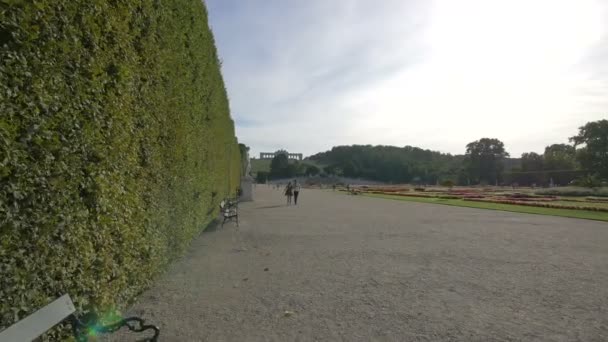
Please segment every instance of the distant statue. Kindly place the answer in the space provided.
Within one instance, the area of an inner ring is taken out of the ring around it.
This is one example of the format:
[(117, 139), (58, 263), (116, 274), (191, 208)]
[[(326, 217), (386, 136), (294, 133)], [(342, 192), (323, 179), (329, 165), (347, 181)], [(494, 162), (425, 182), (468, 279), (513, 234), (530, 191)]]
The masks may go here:
[(251, 174), (251, 161), (247, 152), (247, 163), (245, 172), (245, 176), (250, 176)]

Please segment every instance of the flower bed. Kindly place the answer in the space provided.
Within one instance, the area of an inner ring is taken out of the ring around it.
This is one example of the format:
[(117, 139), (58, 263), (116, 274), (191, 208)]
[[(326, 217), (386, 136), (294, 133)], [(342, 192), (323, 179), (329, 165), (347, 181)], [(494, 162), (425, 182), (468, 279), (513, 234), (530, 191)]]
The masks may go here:
[(467, 201), (484, 202), (500, 204), (506, 204), (527, 206), (548, 208), (561, 209), (583, 210), (604, 212), (608, 212), (608, 208), (593, 207), (585, 206), (573, 206), (545, 203), (529, 202), (512, 200), (490, 199), (477, 199), (473, 198), (467, 199), (466, 198), (463, 200)]
[(544, 202), (557, 201), (558, 199), (554, 197), (516, 197), (506, 196), (504, 197), (496, 197), (496, 199), (500, 199), (504, 198), (504, 199), (517, 201), (528, 202)]
[(386, 194), (388, 195), (392, 195), (404, 197), (419, 197), (430, 198), (435, 197), (430, 194), (414, 193), (394, 193), (390, 194)]
[(585, 201), (595, 203), (606, 203), (608, 202), (608, 198), (589, 197), (588, 197), (586, 197)]
[(408, 188), (375, 188), (370, 187), (368, 188), (362, 189), (369, 192), (385, 192), (389, 193), (398, 192), (405, 192), (411, 190)]
[(450, 194), (459, 195), (481, 195), (481, 192), (472, 190), (452, 190), (447, 192)]
[(397, 196), (406, 197), (421, 197), (430, 198), (434, 197), (429, 194), (413, 193), (399, 193), (395, 192), (375, 191), (366, 191), (363, 193), (367, 193), (385, 195)]
[(488, 197), (483, 195), (477, 194), (468, 194), (461, 197), (464, 199), (481, 199), (486, 198)]
[[(403, 197), (431, 198), (442, 199), (461, 199), (465, 201), (483, 202), (501, 204), (505, 204), (546, 208), (578, 210), (583, 210), (601, 212), (608, 212), (608, 208), (588, 206), (564, 205), (565, 204), (550, 203), (548, 202), (562, 201), (555, 197), (519, 197), (499, 196), (489, 197), (492, 195), (485, 196), (478, 193), (476, 194), (470, 193), (463, 195), (451, 193), (446, 194), (439, 192), (429, 192), (425, 193), (417, 192), (402, 193), (395, 191), (383, 191), (362, 191), (365, 193), (396, 196)], [(586, 201), (579, 200), (578, 203), (585, 203)], [(597, 201), (600, 203), (607, 203), (601, 201)], [(588, 203), (594, 202), (587, 201)]]

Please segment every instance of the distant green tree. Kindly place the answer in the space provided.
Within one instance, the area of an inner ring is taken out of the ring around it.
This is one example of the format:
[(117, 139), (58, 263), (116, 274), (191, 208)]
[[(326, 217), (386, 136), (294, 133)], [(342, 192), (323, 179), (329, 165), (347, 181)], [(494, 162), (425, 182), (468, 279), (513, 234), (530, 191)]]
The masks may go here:
[(577, 179), (575, 183), (576, 185), (589, 188), (593, 188), (600, 187), (602, 183), (598, 176), (596, 175), (588, 174), (590, 175), (583, 176)]
[(288, 158), (286, 154), (282, 153), (278, 154), (272, 159), (270, 167), (270, 177), (274, 179), (278, 178), (282, 178), (289, 177), (288, 172), (289, 162)]
[(328, 166), (325, 166), (323, 169), (324, 173), (328, 175), (334, 175), (334, 173), (336, 166), (332, 165)]
[(574, 142), (575, 146), (584, 145), (580, 152), (575, 156), (585, 169), (591, 170), (603, 178), (608, 178), (608, 120), (598, 120), (600, 121), (590, 122), (579, 128), (579, 134), (570, 138), (570, 142)]
[(308, 158), (320, 164), (328, 165), (324, 171), (329, 174), (336, 174), (336, 169), (342, 169), (344, 176), (397, 183), (410, 182), (413, 177), (420, 177), (422, 183), (435, 183), (437, 179), (452, 177), (456, 178), (462, 167), (462, 156), (454, 156), (410, 146), (401, 147), (391, 146), (351, 145), (353, 146), (336, 146), (329, 151), (317, 154)]
[(543, 156), (544, 160), (544, 169), (549, 171), (562, 170), (574, 170), (577, 168), (576, 157), (576, 151), (574, 146), (565, 144), (553, 144), (545, 148), (545, 151)]
[(538, 154), (534, 152), (527, 153), (523, 153), (521, 156), (521, 171), (525, 172), (536, 171), (542, 171), (544, 167), (544, 160), (543, 156)]
[(320, 169), (317, 166), (313, 165), (307, 165), (306, 168), (305, 174), (311, 176), (315, 176), (319, 174), (320, 173)]
[(466, 145), (465, 164), (471, 181), (475, 183), (483, 183), (492, 184), (501, 180), (502, 174), (504, 167), (503, 160), (509, 156), (504, 147), (504, 143), (498, 139), (490, 138), (483, 138)]
[(269, 172), (265, 171), (258, 171), (256, 175), (256, 182), (260, 184), (265, 184), (269, 177)]
[(521, 163), (520, 167), (514, 168), (505, 176), (507, 183), (516, 183), (520, 185), (531, 185), (535, 184), (539, 185), (547, 182), (546, 172), (544, 170), (544, 156), (534, 152), (527, 153), (523, 153), (520, 158)]
[(293, 177), (303, 174), (303, 170), (301, 170), (300, 164), (297, 162), (293, 162), (295, 163), (289, 163), (285, 171), (285, 176), (290, 178)]
[(546, 147), (543, 156), (543, 166), (545, 171), (544, 176), (544, 183), (550, 183), (564, 185), (568, 184), (580, 174), (576, 171), (581, 169), (576, 159), (576, 150), (574, 146), (566, 144), (554, 144)]
[(455, 184), (455, 182), (454, 181), (450, 179), (447, 179), (440, 182), (441, 186), (447, 187), (451, 189)]

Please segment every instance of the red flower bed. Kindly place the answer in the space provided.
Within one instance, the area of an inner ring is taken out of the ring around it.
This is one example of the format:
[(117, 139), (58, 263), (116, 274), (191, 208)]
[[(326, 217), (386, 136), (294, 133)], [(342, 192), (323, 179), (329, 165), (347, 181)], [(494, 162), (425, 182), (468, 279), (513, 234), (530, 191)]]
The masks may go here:
[(544, 203), (538, 203), (521, 201), (509, 200), (487, 199), (463, 199), (466, 201), (486, 202), (490, 203), (503, 204), (507, 204), (527, 206), (548, 208), (561, 209), (583, 210), (604, 212), (608, 212), (608, 208), (591, 207), (587, 207), (569, 206), (556, 204)]
[(585, 201), (593, 203), (604, 203), (608, 202), (608, 198), (603, 198), (591, 197), (587, 197)]
[(380, 191), (392, 193), (399, 192), (409, 191), (409, 189), (385, 189)]
[(449, 191), (448, 193), (452, 195), (457, 195), (474, 196), (486, 196), (478, 191), (473, 191), (459, 190), (457, 191)]
[(477, 194), (466, 194), (462, 197), (465, 199), (481, 199), (486, 198), (486, 196)]
[(537, 196), (521, 193), (514, 193), (504, 196), (506, 197), (522, 199), (527, 198), (533, 198), (537, 197)]
[[(504, 198), (508, 200), (523, 201), (537, 201), (542, 202), (557, 201), (557, 199), (556, 198), (544, 197), (522, 197), (524, 198), (517, 197), (505, 196)], [(501, 198), (496, 198), (499, 199)]]
[(385, 192), (389, 193), (398, 192), (402, 192), (409, 191), (409, 188), (367, 188), (364, 190), (369, 191)]
[(418, 197), (431, 198), (435, 196), (419, 193), (396, 193), (392, 195), (406, 197)]
[(396, 196), (409, 197), (423, 197), (427, 198), (434, 197), (429, 195), (417, 193), (398, 193), (394, 192), (376, 191), (369, 191), (365, 193), (367, 193)]

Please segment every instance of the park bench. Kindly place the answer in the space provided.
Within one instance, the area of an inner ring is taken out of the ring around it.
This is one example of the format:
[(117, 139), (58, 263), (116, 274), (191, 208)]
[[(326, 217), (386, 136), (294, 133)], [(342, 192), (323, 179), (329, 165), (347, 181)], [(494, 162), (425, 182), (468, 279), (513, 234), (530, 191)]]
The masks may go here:
[(220, 213), (223, 219), (221, 226), (223, 227), (224, 223), (228, 221), (232, 221), (234, 219), (238, 228), (239, 225), (238, 220), (238, 199), (236, 198), (232, 199), (228, 198), (220, 201)]
[[(0, 332), (0, 341), (20, 342), (21, 341), (33, 341), (55, 326), (63, 322), (68, 322), (71, 326), (75, 341), (80, 342), (87, 342), (92, 332), (96, 334), (104, 334), (116, 332), (123, 327), (127, 327), (130, 331), (138, 333), (150, 330), (154, 332), (153, 337), (144, 338), (143, 341), (156, 342), (160, 333), (159, 328), (153, 325), (145, 325), (143, 319), (136, 317), (125, 318), (105, 325), (100, 323), (96, 314), (90, 313), (84, 315), (80, 317), (76, 316), (76, 309), (69, 295), (65, 294), (59, 298), (25, 318)], [(96, 340), (94, 336), (92, 340)]]

